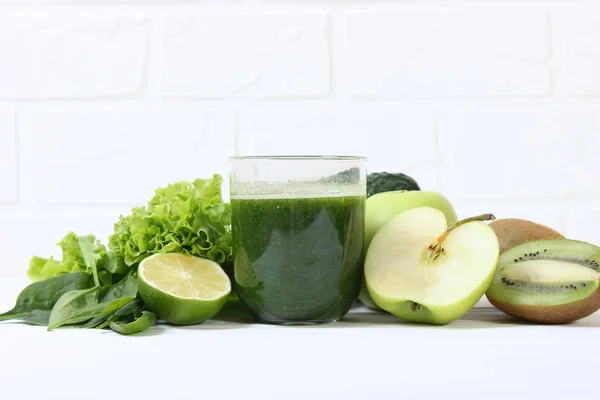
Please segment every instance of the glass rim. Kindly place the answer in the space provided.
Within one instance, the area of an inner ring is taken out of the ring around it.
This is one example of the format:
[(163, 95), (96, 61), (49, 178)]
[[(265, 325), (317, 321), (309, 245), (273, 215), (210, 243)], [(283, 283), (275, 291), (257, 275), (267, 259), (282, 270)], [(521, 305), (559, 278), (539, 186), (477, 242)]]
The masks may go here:
[(367, 157), (362, 156), (344, 155), (253, 155), (251, 156), (235, 156), (229, 157), (229, 161), (248, 160), (268, 160), (291, 161), (367, 161)]

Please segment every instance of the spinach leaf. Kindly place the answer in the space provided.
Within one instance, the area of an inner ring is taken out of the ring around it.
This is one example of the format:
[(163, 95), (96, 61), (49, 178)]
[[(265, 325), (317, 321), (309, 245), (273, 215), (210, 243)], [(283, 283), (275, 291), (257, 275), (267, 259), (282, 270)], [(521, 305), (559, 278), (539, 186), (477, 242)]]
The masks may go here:
[[(106, 313), (96, 317), (81, 325), (78, 327), (85, 328), (93, 328), (102, 329), (107, 326), (112, 322), (117, 320), (123, 317), (131, 315), (131, 316), (139, 314), (144, 308), (144, 304), (139, 296), (134, 300), (129, 302), (122, 307), (115, 311), (111, 313)], [(130, 318), (133, 320), (134, 318)], [(111, 309), (112, 307), (108, 308)]]
[[(108, 286), (112, 285), (113, 280), (113, 276), (107, 271), (103, 270), (99, 270), (98, 273), (98, 278), (101, 286)], [(119, 280), (115, 281), (118, 282), (118, 281)]]
[(126, 323), (114, 322), (110, 323), (110, 328), (115, 331), (121, 334), (128, 335), (138, 333), (148, 329), (156, 323), (157, 318), (155, 314), (151, 312), (147, 311), (143, 311), (141, 316), (132, 322)]
[(77, 290), (88, 289), (92, 284), (90, 275), (85, 272), (75, 272), (57, 276), (33, 283), (25, 287), (19, 295), (13, 309), (0, 315), (0, 321), (13, 319), (20, 320), (30, 324), (39, 325), (48, 325), (51, 311), (59, 299), (65, 294), (71, 291)]
[(106, 315), (101, 315), (93, 318), (82, 324), (77, 325), (78, 328), (93, 328), (98, 327), (103, 324), (112, 316), (114, 316), (114, 314), (104, 314)]
[(103, 316), (112, 314), (132, 301), (137, 297), (138, 291), (137, 279), (130, 274), (116, 284), (111, 286), (101, 287), (96, 286), (92, 289), (68, 292), (59, 299), (54, 307), (50, 316), (48, 331), (64, 325), (70, 325), (79, 323)]
[(144, 308), (144, 304), (140, 297), (139, 297), (118, 310), (113, 314), (102, 324), (97, 326), (98, 329), (102, 329), (106, 327), (111, 323), (115, 321), (120, 320), (120, 322), (130, 322), (135, 320), (135, 318), (140, 316)]
[[(104, 322), (96, 326), (97, 329), (103, 329), (107, 327), (112, 323), (119, 320), (119, 319), (123, 319), (123, 317), (119, 317), (113, 314), (114, 315), (109, 316)], [(133, 320), (133, 319), (134, 318), (130, 319)]]
[(137, 314), (141, 312), (144, 308), (144, 304), (140, 297), (136, 298), (136, 299), (125, 306), (116, 311), (114, 315), (118, 316), (116, 317), (121, 317), (133, 314)]
[(93, 307), (98, 305), (100, 287), (97, 286), (90, 289), (80, 290), (76, 290), (65, 293), (57, 302), (50, 315), (48, 331), (64, 325), (87, 321), (95, 315), (90, 315)]
[[(121, 281), (114, 285), (103, 288), (102, 298), (102, 302), (107, 304), (113, 301), (118, 300), (123, 297), (130, 297), (135, 298), (138, 293), (138, 286), (137, 279), (131, 274), (125, 276)], [(116, 308), (120, 308), (120, 306)]]
[(29, 324), (33, 325), (48, 326), (49, 317), (51, 312), (50, 310), (33, 310), (25, 315), (21, 317), (14, 319), (19, 319)]

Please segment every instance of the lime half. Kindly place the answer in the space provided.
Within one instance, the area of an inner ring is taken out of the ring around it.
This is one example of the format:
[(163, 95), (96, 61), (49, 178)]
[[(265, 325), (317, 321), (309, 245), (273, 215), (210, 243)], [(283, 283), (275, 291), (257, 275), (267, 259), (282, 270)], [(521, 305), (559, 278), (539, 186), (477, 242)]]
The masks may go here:
[(138, 279), (140, 296), (146, 305), (161, 319), (170, 323), (181, 325), (199, 324), (213, 317), (224, 307), (231, 292), (231, 281), (220, 265), (210, 260), (197, 257), (174, 253), (164, 253), (151, 256), (143, 260), (138, 267)]

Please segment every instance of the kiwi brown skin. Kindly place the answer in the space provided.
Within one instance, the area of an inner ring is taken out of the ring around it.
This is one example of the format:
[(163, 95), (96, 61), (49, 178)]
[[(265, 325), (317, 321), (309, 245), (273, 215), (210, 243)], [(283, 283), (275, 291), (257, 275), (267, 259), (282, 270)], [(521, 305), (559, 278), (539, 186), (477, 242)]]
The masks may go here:
[(489, 224), (496, 234), (500, 244), (500, 254), (515, 246), (529, 241), (549, 239), (565, 239), (564, 235), (549, 227), (532, 221), (514, 218), (505, 218), (501, 219), (497, 219)]
[(522, 320), (544, 324), (567, 324), (586, 317), (594, 313), (600, 309), (600, 287), (594, 294), (578, 301), (561, 305), (549, 306), (536, 306), (506, 303), (492, 298), (486, 294), (486, 296), (491, 304), (506, 314), (515, 318)]

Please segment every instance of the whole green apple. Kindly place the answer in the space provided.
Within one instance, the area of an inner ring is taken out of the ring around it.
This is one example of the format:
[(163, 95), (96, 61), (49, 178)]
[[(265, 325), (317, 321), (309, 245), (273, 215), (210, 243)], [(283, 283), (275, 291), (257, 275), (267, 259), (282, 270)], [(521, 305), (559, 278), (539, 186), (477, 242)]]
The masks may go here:
[(400, 318), (410, 321), (433, 324), (447, 324), (463, 316), (476, 304), (490, 286), (495, 272), (500, 252), (500, 245), (494, 230), (487, 224), (483, 222), (494, 218), (491, 214), (465, 219), (449, 227), (444, 213), (437, 209), (429, 207), (420, 207), (405, 212), (395, 217), (376, 233), (367, 252), (365, 263), (365, 278), (368, 290), (377, 305), (386, 311)]
[[(368, 198), (366, 202), (365, 247), (367, 252), (373, 238), (379, 229), (396, 216), (408, 210), (426, 206), (436, 208), (443, 212), (446, 217), (449, 226), (457, 221), (457, 215), (452, 205), (446, 197), (439, 193), (434, 191), (390, 191), (376, 194)], [(364, 281), (359, 296), (359, 300), (372, 309), (381, 310), (370, 296)]]

